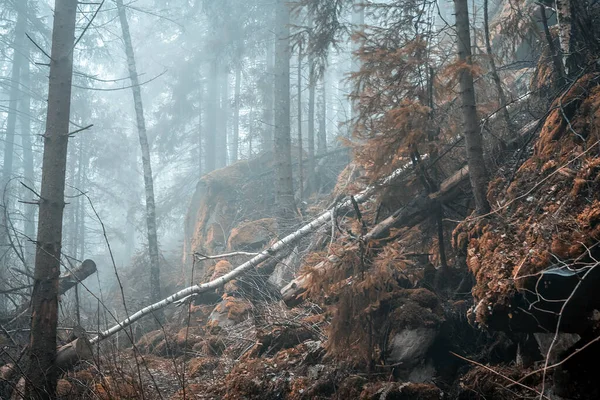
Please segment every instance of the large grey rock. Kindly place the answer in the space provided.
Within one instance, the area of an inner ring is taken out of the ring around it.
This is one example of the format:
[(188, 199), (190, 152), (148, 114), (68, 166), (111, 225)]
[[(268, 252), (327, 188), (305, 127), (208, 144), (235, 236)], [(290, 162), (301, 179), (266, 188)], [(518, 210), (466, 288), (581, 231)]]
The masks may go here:
[(405, 368), (419, 363), (425, 356), (427, 352), (436, 339), (438, 333), (437, 329), (422, 327), (414, 329), (405, 329), (395, 334), (388, 343), (388, 350), (389, 354), (386, 360), (391, 364), (401, 364), (401, 368)]
[(284, 287), (294, 279), (296, 273), (300, 266), (300, 261), (298, 251), (298, 247), (296, 246), (289, 256), (284, 259), (283, 261), (278, 263), (275, 268), (268, 280), (271, 283), (281, 290)]
[(432, 382), (437, 372), (434, 365), (432, 360), (430, 358), (425, 362), (410, 369), (408, 376), (408, 381), (414, 383), (428, 383)]

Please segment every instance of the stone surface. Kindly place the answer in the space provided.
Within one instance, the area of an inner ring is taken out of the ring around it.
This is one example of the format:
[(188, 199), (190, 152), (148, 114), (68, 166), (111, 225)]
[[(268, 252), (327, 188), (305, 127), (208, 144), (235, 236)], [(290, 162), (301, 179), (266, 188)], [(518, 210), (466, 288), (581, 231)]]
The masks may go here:
[(277, 225), (274, 218), (264, 218), (254, 221), (243, 222), (233, 229), (231, 231), (228, 241), (228, 249), (231, 251), (240, 251), (244, 250), (249, 251), (256, 251), (260, 250), (269, 243), (270, 240), (277, 235)]
[(391, 339), (388, 346), (389, 353), (387, 360), (389, 364), (401, 363), (403, 368), (419, 363), (425, 356), (427, 352), (437, 337), (438, 331), (432, 328), (419, 327), (415, 329), (405, 329), (395, 334)]

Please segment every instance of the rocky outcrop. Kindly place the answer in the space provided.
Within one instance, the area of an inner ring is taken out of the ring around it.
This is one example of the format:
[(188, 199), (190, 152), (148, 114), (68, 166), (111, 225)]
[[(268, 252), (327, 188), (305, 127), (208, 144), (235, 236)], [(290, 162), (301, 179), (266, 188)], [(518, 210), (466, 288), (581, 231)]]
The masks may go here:
[(247, 221), (241, 223), (231, 230), (227, 244), (228, 250), (235, 251), (235, 250), (244, 251), (255, 251), (260, 250), (272, 240), (277, 234), (277, 224), (275, 218), (264, 218), (259, 220)]

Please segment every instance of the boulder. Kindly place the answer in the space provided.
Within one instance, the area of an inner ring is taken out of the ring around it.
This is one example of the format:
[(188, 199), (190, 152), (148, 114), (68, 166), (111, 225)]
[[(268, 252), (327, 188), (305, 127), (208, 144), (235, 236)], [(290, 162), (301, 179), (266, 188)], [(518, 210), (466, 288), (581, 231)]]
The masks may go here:
[(207, 324), (212, 331), (219, 331), (220, 329), (233, 326), (240, 322), (244, 321), (249, 316), (253, 305), (246, 300), (230, 296), (227, 296), (218, 304), (209, 316)]
[(298, 249), (297, 245), (292, 252), (281, 262), (276, 265), (275, 268), (268, 281), (281, 290), (292, 281), (294, 280), (296, 272), (300, 267), (300, 260)]
[(233, 229), (231, 231), (227, 245), (227, 248), (231, 251), (256, 251), (260, 250), (267, 245), (272, 238), (276, 236), (277, 232), (277, 225), (274, 218), (264, 218), (259, 220), (243, 222)]
[(391, 337), (387, 349), (389, 353), (387, 358), (388, 364), (401, 364), (401, 368), (406, 368), (421, 362), (437, 337), (438, 331), (437, 329), (425, 327), (420, 327), (413, 329), (404, 329), (398, 332)]

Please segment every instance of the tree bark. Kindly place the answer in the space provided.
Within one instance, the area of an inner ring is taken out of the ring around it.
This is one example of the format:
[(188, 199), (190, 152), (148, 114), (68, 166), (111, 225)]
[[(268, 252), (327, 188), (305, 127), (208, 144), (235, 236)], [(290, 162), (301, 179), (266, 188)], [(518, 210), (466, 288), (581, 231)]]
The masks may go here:
[(302, 61), (303, 57), (301, 44), (298, 48), (297, 84), (297, 124), (299, 167), (299, 200), (302, 202), (304, 198), (304, 183), (303, 160), (303, 147), (302, 126), (303, 122), (302, 117), (303, 117), (302, 102)]
[(220, 168), (224, 167), (228, 164), (227, 161), (228, 155), (227, 148), (228, 142), (227, 138), (228, 132), (229, 106), (229, 73), (225, 66), (219, 74), (219, 87), (220, 91), (219, 114), (218, 112), (219, 117), (217, 125), (216, 150), (216, 168)]
[(216, 56), (210, 63), (210, 69), (208, 83), (208, 94), (206, 121), (206, 133), (204, 139), (205, 173), (208, 173), (216, 169), (216, 146), (217, 124), (217, 116), (219, 108), (219, 91), (218, 82), (219, 64)]
[[(361, 31), (364, 24), (365, 11), (364, 11), (363, 0), (354, 0), (353, 6), (352, 19), (354, 34), (356, 34)], [(352, 45), (352, 70), (351, 72), (355, 73), (359, 72), (361, 67), (361, 63), (359, 58), (356, 54), (360, 48), (360, 44), (358, 40), (353, 40)], [(357, 117), (357, 104), (356, 100), (351, 100), (351, 119), (353, 126), (355, 120)], [(325, 79), (323, 83), (325, 86)]]
[(148, 142), (141, 91), (129, 26), (122, 0), (116, 0), (128, 64), (128, 68), (131, 81), (139, 140), (142, 154), (142, 159), (145, 189), (147, 234), (150, 263), (150, 297), (152, 301), (156, 301), (161, 298), (158, 240), (157, 236), (156, 215), (155, 201), (149, 144)]
[[(22, 52), (24, 47), (25, 33), (27, 18), (26, 12), (21, 8), (18, 12), (13, 43), (13, 58), (10, 83), (9, 97), (7, 106), (8, 112), (4, 142), (3, 164), (0, 185), (0, 199), (4, 199), (7, 202), (2, 201), (2, 225), (0, 228), (0, 248), (4, 249), (8, 247), (9, 239), (9, 223), (7, 217), (12, 207), (11, 195), (6, 194), (10, 180), (13, 174), (13, 169), (14, 147), (16, 124), (19, 106), (19, 97), (21, 93), (21, 68), (25, 61)], [(5, 267), (0, 268), (0, 289), (4, 288), (6, 280), (5, 273)], [(2, 251), (0, 257), (3, 265), (8, 264), (8, 251)], [(5, 299), (4, 297), (1, 302), (4, 303)]]
[(64, 276), (60, 277), (59, 282), (59, 293), (62, 294), (66, 293), (68, 290), (76, 286), (80, 282), (84, 280), (91, 275), (97, 271), (95, 262), (89, 259), (85, 259), (82, 263), (77, 269), (73, 269)]
[(508, 111), (506, 98), (498, 72), (492, 50), (489, 27), (489, 19), (488, 0), (484, 0), (484, 31), (487, 55), (489, 59), (491, 75), (497, 90), (498, 94), (501, 111), (506, 127), (511, 133), (514, 128)]
[(88, 339), (84, 337), (80, 337), (61, 347), (57, 350), (56, 365), (58, 369), (65, 371), (72, 369), (79, 361), (92, 359), (93, 353), (92, 348)]
[(204, 156), (203, 151), (204, 148), (203, 143), (204, 130), (203, 124), (204, 90), (204, 84), (202, 82), (199, 89), (199, 98), (198, 121), (198, 145), (197, 158), (198, 174), (198, 178), (201, 178), (203, 174), (203, 160)]
[(233, 134), (232, 141), (230, 149), (230, 163), (237, 162), (239, 157), (239, 136), (240, 114), (240, 105), (241, 83), (242, 76), (241, 65), (241, 60), (236, 67), (235, 76), (234, 108), (233, 125)]
[(558, 33), (564, 69), (567, 76), (568, 76), (570, 72), (569, 58), (571, 54), (571, 43), (572, 25), (571, 0), (555, 0), (555, 8), (557, 16)]
[(321, 155), (327, 153), (327, 126), (326, 122), (327, 118), (326, 90), (326, 88), (324, 77), (322, 81), (322, 86), (319, 117), (319, 128), (317, 140), (317, 155)]
[(262, 135), (262, 151), (269, 151), (273, 150), (274, 134), (274, 121), (273, 117), (274, 107), (274, 50), (273, 52), (274, 43), (273, 42), (274, 38), (269, 35), (269, 36), (266, 42), (266, 75), (263, 99), (263, 126), (261, 131)]
[[(23, 156), (23, 169), (24, 179), (30, 187), (34, 187), (34, 164), (32, 144), (31, 125), (31, 97), (29, 89), (31, 85), (31, 78), (29, 58), (31, 46), (26, 40), (21, 50), (24, 61), (21, 67), (21, 86), (26, 89), (21, 93), (21, 100), (19, 108), (20, 114), (21, 141)], [(25, 259), (27, 263), (32, 265), (35, 255), (35, 246), (33, 241), (35, 240), (35, 219), (36, 207), (32, 204), (24, 204), (24, 232), (26, 236), (25, 246)], [(29, 17), (29, 1), (24, 1), (24, 7), (25, 11)], [(31, 197), (31, 192), (25, 188), (27, 197)]]
[[(23, 51), (25, 42), (25, 31), (27, 19), (26, 11), (21, 9), (18, 13), (13, 44), (13, 58), (8, 106), (8, 114), (6, 122), (6, 131), (4, 149), (4, 161), (2, 173), (2, 191), (6, 190), (6, 186), (11, 178), (13, 171), (14, 146), (16, 126), (19, 104), (19, 97), (21, 93), (21, 69), (26, 60), (23, 55)], [(5, 207), (9, 207), (6, 203)]]
[(309, 79), (308, 86), (309, 94), (308, 103), (307, 148), (308, 152), (307, 169), (307, 186), (306, 190), (308, 194), (312, 193), (315, 188), (315, 170), (316, 166), (315, 157), (315, 102), (316, 80), (315, 66), (313, 57), (309, 55)]
[(468, 8), (467, 0), (454, 0), (456, 20), (458, 56), (461, 63), (460, 80), (460, 96), (462, 103), (461, 107), (463, 116), (464, 135), (466, 144), (467, 159), (470, 171), (470, 179), (476, 206), (476, 213), (480, 215), (489, 212), (490, 208), (487, 198), (488, 176), (483, 155), (483, 147), (476, 107), (474, 82), (472, 72), (471, 45)]
[(290, 118), (290, 25), (290, 11), (286, 0), (278, 0), (276, 4), (276, 32), (275, 65), (275, 143), (274, 152), (277, 181), (276, 188), (276, 196), (279, 227), (284, 232), (295, 221), (296, 209), (294, 197), (292, 174)]
[(33, 292), (31, 302), (32, 311), (29, 358), (25, 399), (51, 399), (55, 397), (58, 374), (55, 366), (56, 348), (56, 331), (58, 316), (58, 300), (63, 214), (65, 205), (64, 194), (68, 142), (74, 41), (77, 6), (77, 0), (56, 0), (55, 5), (49, 79), (48, 104), (43, 159), (40, 207), (40, 222), (38, 228)]
[(560, 87), (564, 86), (565, 76), (564, 66), (560, 55), (560, 51), (557, 50), (548, 25), (548, 21), (546, 12), (546, 8), (544, 5), (540, 5), (539, 7), (541, 19), (545, 37), (548, 44), (549, 50), (556, 74), (558, 75), (558, 79), (557, 86)]

